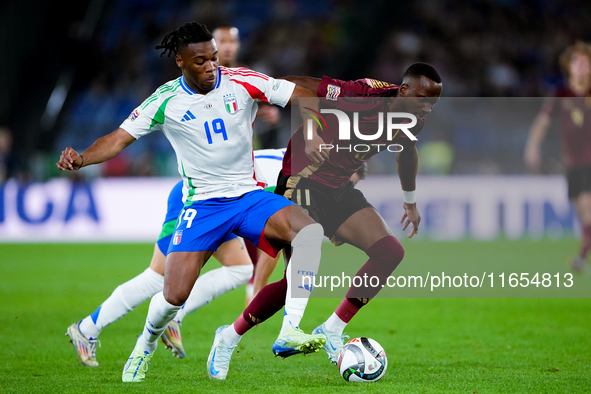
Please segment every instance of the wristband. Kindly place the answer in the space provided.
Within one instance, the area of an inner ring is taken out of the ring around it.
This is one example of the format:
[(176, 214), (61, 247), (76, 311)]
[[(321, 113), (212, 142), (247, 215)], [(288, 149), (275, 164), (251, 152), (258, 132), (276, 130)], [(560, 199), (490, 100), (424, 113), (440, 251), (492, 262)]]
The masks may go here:
[(403, 191), (405, 190), (402, 191), (403, 195), (403, 199), (404, 203), (409, 204), (415, 204), (416, 202), (416, 192), (415, 190), (411, 191)]
[(84, 159), (82, 155), (80, 155), (80, 156), (82, 160), (82, 162), (80, 166), (79, 165), (79, 169), (82, 168), (82, 167), (84, 163)]

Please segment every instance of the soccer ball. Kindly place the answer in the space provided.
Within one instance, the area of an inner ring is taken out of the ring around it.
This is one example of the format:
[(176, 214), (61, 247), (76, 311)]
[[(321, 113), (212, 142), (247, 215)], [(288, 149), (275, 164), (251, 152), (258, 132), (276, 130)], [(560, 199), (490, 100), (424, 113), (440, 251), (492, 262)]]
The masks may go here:
[(387, 369), (387, 359), (385, 351), (379, 343), (371, 338), (360, 337), (351, 340), (345, 344), (339, 356), (337, 364), (341, 375), (346, 381), (353, 382), (373, 382), (377, 381), (383, 377)]

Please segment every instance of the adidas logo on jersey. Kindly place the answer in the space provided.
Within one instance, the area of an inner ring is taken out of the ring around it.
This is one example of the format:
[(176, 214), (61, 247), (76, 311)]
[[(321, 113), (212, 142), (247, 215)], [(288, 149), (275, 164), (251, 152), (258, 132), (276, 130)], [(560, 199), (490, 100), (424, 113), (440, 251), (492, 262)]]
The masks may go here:
[(196, 119), (196, 117), (192, 114), (190, 110), (187, 110), (187, 111), (181, 120), (181, 122), (188, 121)]

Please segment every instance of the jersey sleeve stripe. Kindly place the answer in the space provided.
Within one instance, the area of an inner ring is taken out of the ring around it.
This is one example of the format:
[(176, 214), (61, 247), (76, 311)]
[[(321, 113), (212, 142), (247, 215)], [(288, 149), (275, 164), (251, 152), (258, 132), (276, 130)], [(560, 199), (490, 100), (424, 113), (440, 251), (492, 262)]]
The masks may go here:
[(253, 74), (262, 78), (268, 80), (268, 76), (259, 72), (246, 68), (241, 68), (243, 67), (239, 68), (236, 71), (240, 73), (246, 73)]
[(140, 106), (140, 108), (144, 110), (149, 104), (156, 100), (163, 94), (169, 91), (170, 91), (174, 92), (180, 85), (180, 78), (176, 80), (171, 84), (167, 84), (163, 85), (157, 89), (155, 93), (154, 93), (145, 100)]
[(222, 72), (223, 75), (228, 75), (231, 77), (235, 76), (252, 77), (257, 77), (262, 79), (268, 81), (268, 77), (266, 77), (259, 75), (247, 73), (228, 73)]
[(235, 73), (238, 75), (245, 76), (249, 76), (256, 77), (266, 80), (270, 79), (268, 77), (263, 75), (263, 74), (256, 73), (240, 72)]
[(225, 68), (221, 71), (223, 75), (228, 75), (232, 76), (236, 75), (245, 76), (258, 77), (262, 79), (267, 80), (270, 78), (264, 74), (258, 73), (258, 72), (243, 68), (237, 69), (231, 69)]
[(264, 93), (259, 89), (255, 86), (247, 82), (241, 81), (234, 79), (230, 79), (230, 81), (234, 82), (243, 86), (249, 94), (252, 99), (259, 100), (263, 101), (268, 103), (268, 100)]

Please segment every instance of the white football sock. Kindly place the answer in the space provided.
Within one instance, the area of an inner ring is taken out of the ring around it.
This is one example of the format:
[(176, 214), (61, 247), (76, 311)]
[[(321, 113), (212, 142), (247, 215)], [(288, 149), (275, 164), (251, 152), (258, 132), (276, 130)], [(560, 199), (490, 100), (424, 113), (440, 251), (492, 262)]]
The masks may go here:
[(333, 314), (328, 318), (324, 324), (326, 329), (330, 331), (336, 332), (342, 334), (347, 324), (347, 323), (340, 319), (337, 314), (333, 312)]
[(222, 331), (222, 339), (227, 343), (237, 344), (240, 340), (243, 337), (237, 333), (235, 329), (233, 324), (231, 324), (231, 325)]
[(151, 353), (155, 351), (157, 346), (158, 340), (170, 321), (174, 318), (180, 308), (167, 302), (164, 297), (162, 292), (159, 292), (152, 298), (148, 312), (148, 314), (143, 332), (137, 343), (141, 350), (150, 352)]
[(242, 285), (252, 278), (253, 271), (253, 267), (250, 263), (249, 265), (225, 266), (209, 271), (198, 278), (188, 298), (185, 303), (176, 315), (175, 320), (180, 323), (184, 317), (188, 314), (210, 302), (221, 295)]
[(315, 223), (304, 227), (296, 236), (291, 243), (292, 249), (292, 256), (286, 272), (287, 288), (285, 310), (282, 328), (281, 327), (280, 335), (287, 330), (298, 327), (302, 318), (310, 296), (313, 286), (313, 282), (318, 270), (320, 262), (321, 248), (323, 236), (323, 227), (319, 224)]
[(96, 311), (82, 320), (79, 327), (82, 333), (88, 338), (97, 338), (103, 328), (114, 322), (122, 317), (139, 305), (152, 297), (163, 289), (164, 277), (148, 267), (145, 271), (128, 281), (118, 286)]
[(286, 295), (286, 301), (282, 325), (280, 331), (280, 335), (292, 328), (298, 328), (308, 302), (308, 298), (295, 298), (291, 297), (290, 287), (289, 284), (292, 283), (292, 273), (290, 269), (292, 258), (286, 272), (286, 277), (288, 285), (288, 289)]

